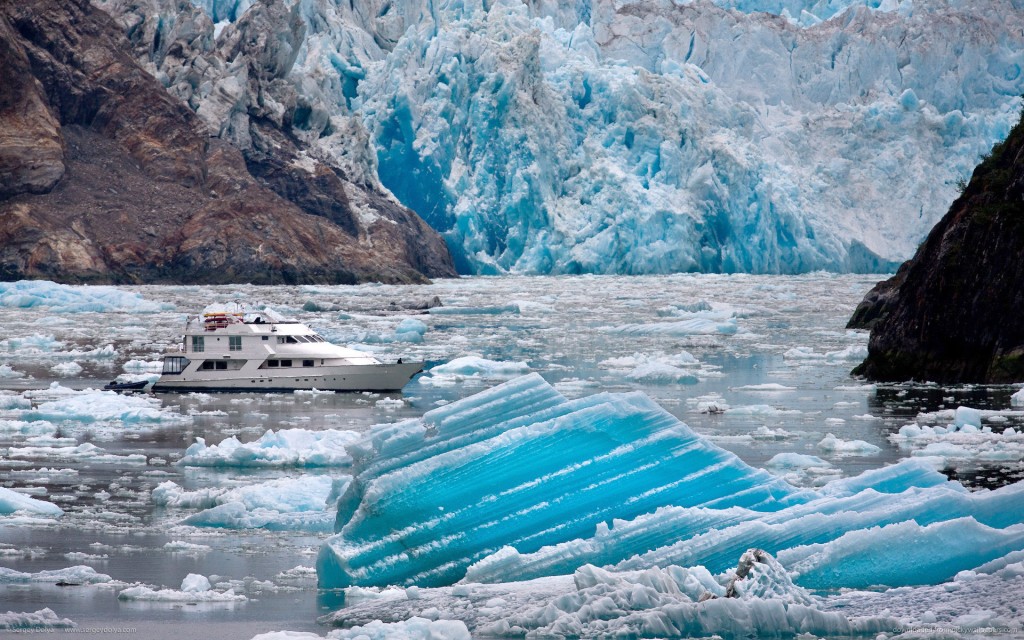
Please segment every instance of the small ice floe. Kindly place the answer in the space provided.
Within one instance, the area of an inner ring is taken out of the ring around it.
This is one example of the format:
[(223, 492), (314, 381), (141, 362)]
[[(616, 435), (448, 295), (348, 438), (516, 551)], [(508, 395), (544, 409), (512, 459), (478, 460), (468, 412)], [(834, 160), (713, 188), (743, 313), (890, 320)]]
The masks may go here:
[(707, 312), (694, 312), (689, 318), (666, 322), (660, 322), (640, 324), (629, 324), (603, 328), (609, 333), (626, 336), (665, 336), (676, 337), (696, 335), (736, 335), (739, 330), (736, 318), (729, 312), (723, 313), (711, 311)]
[(51, 460), (113, 464), (146, 464), (146, 456), (142, 454), (114, 454), (91, 443), (84, 443), (76, 446), (67, 446), (49, 447), (45, 446), (29, 447), (12, 447), (8, 449), (8, 457), (13, 459), (30, 460)]
[(254, 442), (242, 443), (234, 435), (215, 445), (207, 445), (204, 438), (197, 437), (195, 443), (190, 446), (177, 464), (187, 466), (233, 467), (277, 467), (294, 466), (298, 467), (347, 466), (353, 461), (345, 448), (359, 440), (361, 435), (352, 431), (330, 429), (319, 431), (296, 428), (276, 431), (270, 430)]
[(745, 385), (731, 388), (732, 391), (746, 391), (769, 392), (783, 392), (796, 390), (796, 387), (788, 386), (777, 383), (766, 383), (762, 384), (757, 384)]
[(207, 545), (194, 543), (190, 543), (185, 541), (172, 541), (164, 544), (163, 548), (171, 553), (194, 554), (202, 554), (211, 550), (211, 546)]
[(940, 457), (948, 465), (952, 461), (1020, 462), (1024, 457), (1024, 429), (986, 425), (982, 421), (991, 422), (991, 418), (1006, 417), (1005, 414), (1018, 412), (993, 412), (964, 407), (960, 407), (955, 410), (918, 415), (918, 421), (929, 421), (933, 418), (953, 419), (950, 423), (943, 425), (932, 425), (915, 423), (902, 426), (897, 433), (889, 436), (889, 440), (903, 448), (910, 448), (913, 456)]
[(53, 365), (50, 369), (51, 372), (61, 377), (70, 377), (78, 375), (83, 371), (83, 367), (76, 362), (72, 361), (70, 362), (65, 362)]
[(27, 584), (36, 583), (62, 585), (105, 584), (114, 582), (109, 575), (99, 573), (91, 567), (83, 565), (78, 565), (66, 568), (53, 570), (46, 570), (35, 573), (26, 573), (3, 567), (0, 567), (0, 584)]
[(766, 404), (757, 404), (755, 405), (747, 405), (732, 407), (724, 412), (728, 414), (770, 417), (800, 415), (804, 412), (796, 409), (782, 409)]
[(63, 509), (51, 503), (33, 498), (8, 488), (0, 487), (0, 515), (7, 515), (20, 512), (26, 514), (49, 516), (59, 516), (63, 514)]
[(199, 574), (188, 574), (183, 580), (179, 590), (167, 589), (154, 589), (144, 586), (131, 587), (123, 590), (118, 594), (118, 599), (126, 601), (169, 602), (213, 602), (217, 603), (236, 602), (245, 602), (248, 598), (244, 595), (235, 593), (233, 589), (222, 591), (214, 590), (208, 578)]
[(77, 626), (72, 620), (59, 617), (52, 609), (45, 608), (34, 612), (16, 612), (12, 611), (0, 612), (0, 630), (10, 630), (25, 633), (34, 630), (61, 629), (70, 629)]
[(274, 530), (316, 531), (327, 532), (333, 529), (334, 513), (330, 497), (340, 495), (351, 480), (350, 475), (336, 478), (320, 475), (306, 475), (295, 478), (283, 478), (236, 488), (218, 487), (187, 491), (171, 481), (161, 483), (152, 491), (152, 500), (156, 505), (180, 508), (198, 508), (203, 510), (184, 519), (182, 523), (194, 526), (226, 528), (232, 529), (259, 528)]
[(419, 378), (419, 383), (436, 386), (451, 386), (469, 380), (501, 380), (515, 377), (529, 372), (531, 368), (527, 363), (518, 361), (497, 361), (475, 356), (464, 356), (436, 366), (427, 371), (425, 375)]
[(881, 448), (875, 445), (862, 440), (844, 440), (837, 437), (833, 433), (828, 433), (818, 444), (819, 449), (829, 453), (841, 456), (872, 456), (881, 453)]
[(12, 368), (9, 364), (0, 364), (0, 379), (17, 379), (26, 378), (25, 374)]
[(829, 363), (844, 364), (853, 361), (861, 361), (868, 356), (867, 345), (851, 345), (839, 350), (822, 353), (808, 347), (795, 347), (784, 352), (783, 356), (785, 360), (794, 362), (811, 361)]

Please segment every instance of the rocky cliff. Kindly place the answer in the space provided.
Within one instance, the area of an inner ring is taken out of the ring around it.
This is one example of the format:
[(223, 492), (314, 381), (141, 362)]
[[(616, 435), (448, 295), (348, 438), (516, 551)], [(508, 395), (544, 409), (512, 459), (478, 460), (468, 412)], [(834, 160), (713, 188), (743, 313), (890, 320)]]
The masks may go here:
[[(298, 100), (285, 80), (298, 42), (279, 37), (281, 20), (301, 42), (301, 26), (280, 2), (271, 1), (215, 41), (212, 24), (198, 12), (192, 25), (180, 24), (180, 38), (155, 46), (164, 60), (185, 54), (184, 41), (207, 39), (207, 47), (246, 72), (247, 86), (216, 87), (221, 101), (206, 101), (207, 108), (228, 107), (207, 118), (169, 85), (139, 64), (137, 46), (125, 36), (125, 26), (85, 0), (23, 0), (0, 3), (0, 216), (0, 279), (41, 278), (77, 282), (355, 282), (359, 281), (412, 282), (455, 274), (444, 240), (375, 183), (345, 171), (344, 156), (332, 157), (311, 146), (301, 124), (316, 114)], [(222, 115), (228, 126), (210, 128)], [(344, 129), (328, 133), (345, 138)]]
[(928, 380), (942, 382), (1001, 382), (1024, 381), (1024, 228), (1024, 116), (1005, 141), (995, 146), (990, 155), (976, 168), (966, 188), (909, 261), (892, 278), (876, 285), (857, 309), (849, 326), (871, 327), (868, 358), (853, 372), (880, 380)]

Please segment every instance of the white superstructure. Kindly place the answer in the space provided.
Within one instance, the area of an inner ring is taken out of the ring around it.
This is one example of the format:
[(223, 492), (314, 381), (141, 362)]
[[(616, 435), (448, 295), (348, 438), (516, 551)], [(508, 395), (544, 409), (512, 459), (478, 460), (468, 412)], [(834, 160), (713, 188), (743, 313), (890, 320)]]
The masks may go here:
[(271, 312), (211, 312), (188, 318), (181, 351), (164, 354), (162, 375), (153, 387), (153, 391), (291, 391), (301, 389), (348, 391), (399, 391), (423, 366), (423, 362), (382, 363), (371, 355), (357, 350), (334, 345), (318, 335), (307, 326), (296, 321), (282, 319)]

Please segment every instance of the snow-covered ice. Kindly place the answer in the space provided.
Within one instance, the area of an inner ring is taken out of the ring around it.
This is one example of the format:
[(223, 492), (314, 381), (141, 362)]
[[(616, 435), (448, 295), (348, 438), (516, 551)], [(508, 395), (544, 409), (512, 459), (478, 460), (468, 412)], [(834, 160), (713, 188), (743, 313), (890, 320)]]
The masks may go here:
[(253, 442), (243, 443), (233, 436), (217, 444), (207, 445), (204, 438), (197, 438), (195, 443), (189, 446), (179, 463), (188, 466), (232, 467), (275, 467), (296, 466), (300, 467), (345, 466), (352, 461), (345, 447), (359, 439), (359, 435), (353, 431), (335, 430), (314, 431), (298, 428), (275, 431), (269, 430)]

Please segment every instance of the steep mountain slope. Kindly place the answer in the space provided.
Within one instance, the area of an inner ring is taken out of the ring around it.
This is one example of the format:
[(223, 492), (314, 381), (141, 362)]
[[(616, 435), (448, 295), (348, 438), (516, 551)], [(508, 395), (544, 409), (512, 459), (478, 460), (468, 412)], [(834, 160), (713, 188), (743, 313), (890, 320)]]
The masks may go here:
[(735, 0), (657, 1), (441, 0), (299, 0), (287, 3), (295, 20), (272, 39), (286, 44), (295, 66), (274, 88), (254, 88), (252, 71), (232, 63), (233, 30), (268, 3), (246, 0), (96, 0), (120, 21), (136, 46), (136, 55), (214, 129), (233, 137), (258, 103), (274, 114), (281, 91), (294, 91), (301, 106), (294, 124), (317, 152), (344, 159), (347, 173), (379, 181), (444, 235), (462, 272), (596, 272), (888, 270), (909, 255), (956, 195), (956, 186), (989, 147), (1009, 132), (1024, 88), (1024, 4), (1019, 0)]
[(874, 379), (891, 380), (917, 379), (944, 382), (1024, 382), (1024, 327), (1019, 320), (1024, 312), (1024, 261), (1020, 260), (1024, 252), (1024, 116), (1005, 141), (995, 146), (991, 154), (978, 166), (966, 188), (911, 260), (905, 263), (894, 277), (877, 285), (867, 296), (851, 320), (851, 326), (872, 325), (868, 358), (854, 371)]
[[(0, 144), (0, 278), (43, 277), (66, 281), (145, 282), (351, 282), (370, 279), (394, 282), (413, 282), (454, 273), (445, 244), (422, 221), (382, 191), (351, 181), (338, 163), (305, 155), (288, 129), (265, 117), (251, 123), (250, 135), (259, 142), (245, 148), (231, 144), (230, 137), (213, 138), (196, 115), (135, 62), (120, 27), (85, 0), (28, 0), (0, 5)], [(287, 70), (293, 58), (279, 57), (276, 67), (241, 53), (236, 57), (250, 67), (260, 67), (270, 82)], [(240, 33), (254, 41), (260, 32), (259, 25)], [(296, 110), (295, 104), (280, 102), (280, 111)]]

